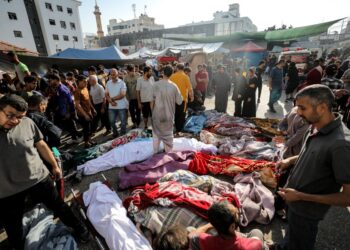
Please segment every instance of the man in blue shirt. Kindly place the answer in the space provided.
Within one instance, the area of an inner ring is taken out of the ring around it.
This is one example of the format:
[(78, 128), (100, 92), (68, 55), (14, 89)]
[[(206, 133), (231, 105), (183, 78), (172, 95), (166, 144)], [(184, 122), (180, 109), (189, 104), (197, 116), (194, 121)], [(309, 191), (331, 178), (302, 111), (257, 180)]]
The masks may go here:
[(271, 70), (270, 75), (269, 82), (270, 96), (268, 105), (269, 107), (270, 112), (275, 113), (277, 112), (274, 108), (274, 103), (276, 103), (280, 98), (282, 93), (283, 79), (283, 68), (285, 64), (284, 60), (280, 60), (276, 66)]
[(56, 125), (61, 128), (69, 132), (72, 138), (72, 142), (78, 142), (78, 133), (75, 120), (76, 113), (73, 96), (68, 88), (60, 82), (60, 77), (56, 74), (52, 74), (48, 76), (49, 85), (54, 91), (52, 98), (50, 100), (50, 108), (53, 109), (54, 115), (54, 120)]

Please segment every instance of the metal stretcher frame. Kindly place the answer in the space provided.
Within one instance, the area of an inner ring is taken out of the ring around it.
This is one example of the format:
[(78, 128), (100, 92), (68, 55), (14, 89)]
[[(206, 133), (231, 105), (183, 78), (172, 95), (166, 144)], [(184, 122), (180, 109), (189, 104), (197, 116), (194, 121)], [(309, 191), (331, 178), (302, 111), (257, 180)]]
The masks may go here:
[[(100, 250), (108, 250), (109, 248), (106, 243), (104, 239), (97, 231), (94, 227), (93, 225), (88, 218), (86, 212), (87, 212), (87, 208), (84, 203), (81, 193), (77, 194), (72, 188), (71, 191), (73, 195), (75, 203), (77, 206), (76, 207), (78, 210), (79, 215), (82, 217), (83, 221), (92, 235), (93, 235), (93, 238), (95, 241)], [(115, 191), (114, 190), (111, 185), (107, 178), (102, 174), (101, 175), (103, 181), (102, 183), (104, 184), (113, 191)]]

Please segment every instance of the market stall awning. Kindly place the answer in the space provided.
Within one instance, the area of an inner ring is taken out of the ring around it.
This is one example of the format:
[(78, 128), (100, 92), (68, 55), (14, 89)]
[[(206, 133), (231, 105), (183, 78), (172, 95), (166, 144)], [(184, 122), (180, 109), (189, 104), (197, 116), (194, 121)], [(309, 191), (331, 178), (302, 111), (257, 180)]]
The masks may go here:
[(242, 47), (234, 49), (233, 51), (236, 52), (258, 52), (265, 51), (265, 49), (250, 41), (249, 42), (243, 45)]

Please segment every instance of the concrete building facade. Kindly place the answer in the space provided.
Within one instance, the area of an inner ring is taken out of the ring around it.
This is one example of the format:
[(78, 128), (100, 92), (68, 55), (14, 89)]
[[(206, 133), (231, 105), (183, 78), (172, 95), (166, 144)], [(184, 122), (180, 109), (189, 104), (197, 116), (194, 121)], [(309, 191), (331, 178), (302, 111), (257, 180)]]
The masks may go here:
[(235, 3), (236, 4), (230, 4), (229, 6), (229, 10), (227, 11), (218, 11), (213, 14), (215, 18), (211, 21), (215, 23), (215, 36), (218, 36), (229, 35), (236, 32), (253, 32), (257, 31), (257, 27), (253, 23), (249, 17), (240, 17), (240, 13), (239, 4)]
[(99, 40), (98, 36), (94, 33), (84, 33), (84, 48), (87, 49), (99, 48), (98, 40)]
[[(240, 15), (239, 4), (230, 4), (228, 11), (218, 11), (213, 14), (213, 19), (208, 21), (199, 22), (195, 22), (177, 27), (177, 28), (150, 30), (141, 30), (137, 31), (132, 29), (133, 28), (131, 20), (128, 24), (120, 22), (115, 24), (128, 26), (123, 28), (123, 32), (113, 32), (110, 25), (108, 26), (108, 32), (109, 36), (103, 37), (100, 41), (100, 46), (102, 47), (109, 46), (113, 44), (117, 44), (121, 47), (126, 46), (134, 46), (136, 50), (144, 46), (154, 49), (162, 49), (166, 47), (175, 45), (180, 43), (177, 41), (167, 39), (167, 37), (180, 37), (193, 36), (197, 37), (216, 36), (230, 35), (236, 32), (252, 32), (257, 31), (257, 27), (253, 23), (249, 17), (241, 17)], [(113, 25), (114, 20), (110, 20), (110, 24), (112, 23)]]
[(164, 25), (160, 25), (155, 23), (155, 18), (151, 17), (150, 17), (146, 14), (141, 14), (139, 18), (136, 18), (131, 20), (123, 21), (119, 21), (119, 23), (117, 19), (110, 19), (109, 21), (109, 25), (107, 25), (108, 35), (118, 35), (130, 33), (147, 32), (147, 31), (158, 30), (164, 29)]
[(50, 0), (3, 0), (0, 9), (0, 27), (2, 31), (0, 34), (0, 40), (19, 46), (27, 48), (38, 52), (42, 55), (50, 55), (68, 48), (83, 48), (83, 38), (79, 12), (80, 1), (74, 0), (62, 0), (58, 1)]
[(34, 51), (37, 51), (36, 45), (34, 39), (31, 28), (24, 1), (5, 1), (1, 0), (0, 17), (0, 40), (4, 41), (8, 43)]

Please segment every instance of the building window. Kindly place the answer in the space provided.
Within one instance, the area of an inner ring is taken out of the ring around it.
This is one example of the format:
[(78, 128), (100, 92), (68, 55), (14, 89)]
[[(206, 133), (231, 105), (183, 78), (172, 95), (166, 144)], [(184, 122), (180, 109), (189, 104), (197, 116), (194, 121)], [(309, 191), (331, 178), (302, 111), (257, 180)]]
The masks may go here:
[(77, 36), (73, 36), (73, 41), (78, 42), (78, 40)]
[(66, 29), (66, 22), (64, 21), (60, 21), (61, 28)]
[(69, 37), (66, 35), (64, 35), (63, 38), (64, 41), (69, 41)]
[(54, 19), (49, 19), (50, 26), (51, 25), (56, 25), (56, 24)]
[(71, 8), (67, 8), (67, 13), (69, 14), (73, 14), (73, 12)]
[(18, 37), (22, 38), (23, 36), (22, 37), (22, 32), (20, 31), (16, 31), (15, 29), (14, 34), (15, 35), (13, 36)]
[(53, 34), (53, 40), (59, 40), (59, 36), (57, 34)]
[(52, 4), (50, 3), (45, 3), (46, 10), (47, 9), (48, 9), (52, 11), (53, 11), (52, 6)]
[(63, 7), (59, 5), (57, 5), (57, 9), (59, 12), (63, 12)]
[(74, 30), (76, 29), (75, 25), (76, 24), (71, 22), (70, 25), (71, 29)]
[(16, 13), (8, 12), (8, 16), (10, 20), (17, 20), (17, 18)]

